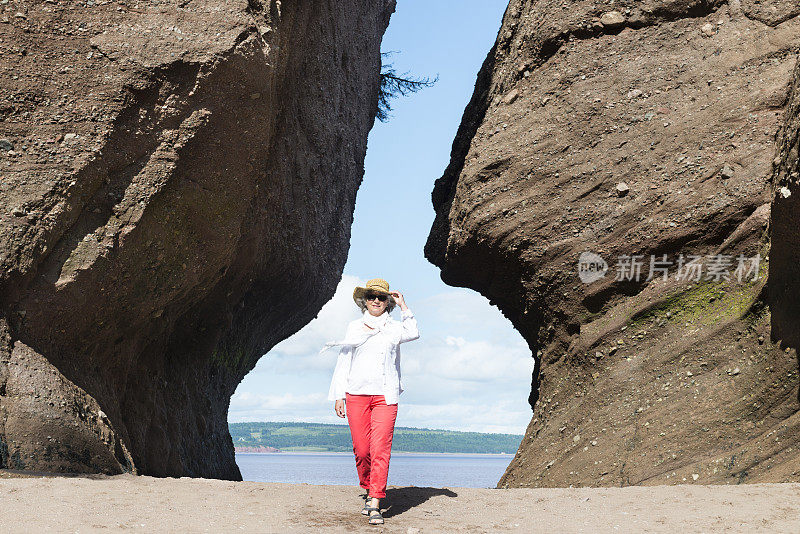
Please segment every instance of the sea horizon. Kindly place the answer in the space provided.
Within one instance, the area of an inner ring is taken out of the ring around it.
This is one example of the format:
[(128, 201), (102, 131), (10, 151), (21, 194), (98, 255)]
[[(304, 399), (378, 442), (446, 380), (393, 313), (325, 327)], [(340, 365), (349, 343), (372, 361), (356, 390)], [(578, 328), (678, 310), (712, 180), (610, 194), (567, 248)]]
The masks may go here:
[[(389, 466), (389, 485), (398, 486), (495, 488), (514, 455), (505, 453), (445, 453), (393, 452)], [(244, 481), (279, 483), (297, 483), (331, 485), (358, 485), (353, 452), (287, 451), (286, 452), (236, 453), (236, 461)]]
[[(343, 451), (293, 451), (287, 450), (256, 452), (234, 450), (236, 455), (284, 455), (288, 454), (299, 455), (348, 455), (352, 456), (353, 452)], [(392, 450), (392, 455), (420, 455), (443, 456), (490, 456), (511, 457), (515, 456), (515, 453), (468, 453), (446, 452), (426, 452), (404, 451), (396, 451)], [(239, 449), (237, 446), (235, 449)]]

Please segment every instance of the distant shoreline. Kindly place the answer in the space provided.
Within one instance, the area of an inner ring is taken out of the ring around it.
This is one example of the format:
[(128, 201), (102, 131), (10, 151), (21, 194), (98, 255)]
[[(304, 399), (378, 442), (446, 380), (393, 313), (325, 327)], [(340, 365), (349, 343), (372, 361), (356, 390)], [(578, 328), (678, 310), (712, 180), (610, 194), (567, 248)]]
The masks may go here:
[[(250, 449), (247, 447), (235, 447), (236, 454), (256, 454), (279, 455), (348, 455), (352, 456), (353, 452), (325, 451), (284, 451), (280, 450), (268, 451), (262, 451), (240, 450), (243, 449)], [(392, 451), (392, 455), (449, 456), (474, 456), (497, 457), (513, 457), (514, 453), (461, 453), (439, 452), (425, 452), (403, 451)]]
[[(269, 452), (274, 449), (286, 452), (352, 453), (352, 442), (349, 426), (342, 424), (282, 422), (248, 422), (246, 423), (229, 423), (229, 429), (234, 446), (238, 452)], [(524, 435), (470, 432), (406, 427), (395, 427), (392, 444), (394, 451), (406, 453), (463, 454), (515, 454)]]

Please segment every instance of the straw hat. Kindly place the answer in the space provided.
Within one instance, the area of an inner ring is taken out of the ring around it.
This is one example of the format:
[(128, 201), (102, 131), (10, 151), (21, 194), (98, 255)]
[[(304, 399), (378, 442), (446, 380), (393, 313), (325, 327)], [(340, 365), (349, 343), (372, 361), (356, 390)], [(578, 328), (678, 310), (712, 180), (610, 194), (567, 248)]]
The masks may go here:
[(357, 286), (354, 290), (353, 295), (353, 299), (363, 298), (366, 292), (370, 291), (380, 293), (389, 294), (389, 283), (383, 279), (377, 278), (366, 281), (365, 287)]

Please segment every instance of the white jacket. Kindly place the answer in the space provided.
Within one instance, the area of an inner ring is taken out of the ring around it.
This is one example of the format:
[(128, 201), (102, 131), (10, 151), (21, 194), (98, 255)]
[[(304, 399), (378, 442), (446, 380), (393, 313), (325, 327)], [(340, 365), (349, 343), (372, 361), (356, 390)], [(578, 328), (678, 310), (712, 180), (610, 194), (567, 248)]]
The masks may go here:
[(344, 340), (337, 342), (328, 342), (320, 352), (335, 345), (341, 347), (329, 390), (328, 400), (344, 399), (347, 389), (350, 373), (359, 371), (351, 369), (354, 353), (365, 341), (373, 336), (379, 336), (381, 343), (370, 343), (371, 350), (380, 350), (384, 358), (383, 373), (383, 393), (386, 404), (397, 404), (402, 390), (400, 364), (400, 343), (414, 340), (420, 338), (416, 320), (412, 312), (408, 309), (401, 312), (401, 321), (388, 317), (384, 326), (377, 330), (371, 330), (365, 326), (362, 317), (352, 321), (347, 325), (347, 332)]

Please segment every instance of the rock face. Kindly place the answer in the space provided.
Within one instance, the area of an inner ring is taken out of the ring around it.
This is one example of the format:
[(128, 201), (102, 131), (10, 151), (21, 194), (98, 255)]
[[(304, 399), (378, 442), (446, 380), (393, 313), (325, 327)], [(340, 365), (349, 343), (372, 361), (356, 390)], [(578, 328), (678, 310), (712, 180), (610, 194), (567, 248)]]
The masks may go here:
[(770, 232), (772, 240), (770, 255), (769, 282), (769, 300), (771, 312), (772, 328), (776, 338), (782, 339), (786, 344), (796, 349), (800, 346), (800, 163), (798, 155), (800, 148), (800, 62), (795, 70), (791, 96), (786, 113), (786, 121), (778, 139), (778, 151), (774, 162), (775, 168), (773, 179), (774, 187), (770, 223)]
[[(795, 1), (616, 1), (613, 14), (602, 2), (510, 1), (496, 42), (484, 63), (455, 140), (449, 166), (435, 185), (432, 197), (436, 216), (424, 253), (448, 284), (473, 288), (489, 298), (525, 337), (537, 362), (529, 400), (534, 412), (526, 435), (499, 486), (541, 486), (751, 482), (800, 480), (797, 355), (772, 334), (766, 286), (770, 242), (767, 227), (773, 195), (773, 160), (778, 149), (782, 176), (797, 170), (797, 114), (786, 137), (794, 140), (794, 149), (776, 136), (783, 122), (800, 39), (800, 9)], [(788, 206), (780, 224), (773, 213), (772, 253), (786, 243), (784, 281), (797, 271), (797, 206)], [(797, 331), (798, 278), (793, 275), (783, 320)]]
[(14, 2), (2, 7), (0, 34), (3, 46), (0, 164), (0, 468), (116, 472), (240, 479), (226, 422), (230, 395), (262, 354), (309, 322), (333, 293), (346, 260), (355, 195), (362, 178), (367, 135), (376, 112), (381, 38), (394, 7), (393, 0), (362, 2), (343, 0), (321, 4), (256, 0), (164, 2), (154, 0), (136, 3)]

